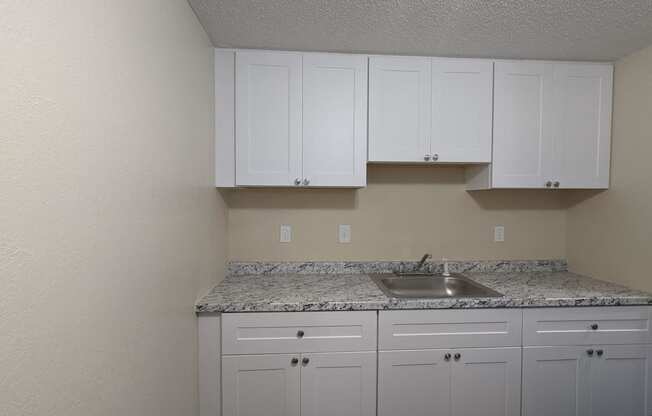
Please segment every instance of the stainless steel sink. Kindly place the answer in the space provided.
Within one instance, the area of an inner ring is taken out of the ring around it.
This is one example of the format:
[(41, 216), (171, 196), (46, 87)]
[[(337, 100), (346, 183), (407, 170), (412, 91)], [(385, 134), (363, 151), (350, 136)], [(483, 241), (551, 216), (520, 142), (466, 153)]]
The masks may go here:
[(481, 297), (502, 297), (503, 295), (464, 276), (460, 275), (452, 275), (447, 277), (435, 275), (426, 275), (418, 274), (404, 274), (393, 276), (382, 275), (374, 276), (373, 279), (382, 291), (390, 297), (405, 298), (458, 298)]

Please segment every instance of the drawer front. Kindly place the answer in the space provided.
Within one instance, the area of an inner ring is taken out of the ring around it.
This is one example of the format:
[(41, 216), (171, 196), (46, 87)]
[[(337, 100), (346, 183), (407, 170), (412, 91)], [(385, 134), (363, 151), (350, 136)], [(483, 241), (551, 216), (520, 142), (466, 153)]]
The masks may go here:
[(485, 310), (442, 310), (396, 311), (380, 311), (379, 316), (379, 350), (389, 350), (435, 348), (497, 347), (504, 346), (521, 346), (522, 311), (518, 309)]
[(524, 311), (524, 345), (529, 346), (589, 345), (600, 344), (641, 344), (650, 342), (650, 307), (592, 307), (590, 308), (565, 308), (533, 309)]
[(230, 313), (222, 315), (222, 354), (249, 354), (348, 351), (375, 351), (377, 344), (377, 313), (373, 311), (356, 311), (354, 312), (295, 312), (263, 313)]

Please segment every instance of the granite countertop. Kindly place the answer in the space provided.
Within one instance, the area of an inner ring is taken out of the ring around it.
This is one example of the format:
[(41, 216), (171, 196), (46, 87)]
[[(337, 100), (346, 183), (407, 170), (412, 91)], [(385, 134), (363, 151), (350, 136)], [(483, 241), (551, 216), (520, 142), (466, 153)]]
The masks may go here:
[(503, 297), (484, 298), (428, 299), (401, 299), (387, 297), (372, 280), (372, 273), (315, 273), (312, 268), (291, 271), (281, 274), (274, 274), (275, 268), (266, 267), (267, 273), (260, 274), (248, 269), (250, 273), (235, 271), (196, 303), (195, 308), (197, 313), (216, 312), (258, 312), (370, 310), (413, 309), (493, 308), (635, 305), (652, 305), (652, 295), (610, 283), (564, 271), (564, 267), (512, 267), (501, 264), (500, 271), (495, 267), (477, 267), (456, 267), (454, 271), (462, 271), (465, 276), (504, 295)]

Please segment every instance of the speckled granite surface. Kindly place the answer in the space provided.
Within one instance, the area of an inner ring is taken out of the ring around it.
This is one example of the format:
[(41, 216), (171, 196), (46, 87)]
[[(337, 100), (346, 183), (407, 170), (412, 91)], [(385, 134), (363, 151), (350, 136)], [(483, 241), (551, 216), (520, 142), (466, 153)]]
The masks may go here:
[(196, 303), (196, 312), (249, 312), (304, 311), (371, 310), (404, 309), (484, 308), (634, 305), (652, 304), (652, 295), (632, 290), (625, 287), (563, 271), (548, 271), (468, 272), (464, 275), (503, 294), (503, 297), (486, 298), (432, 299), (399, 299), (387, 297), (376, 285), (369, 274), (324, 274), (304, 273), (231, 275)]
[[(368, 261), (352, 262), (232, 262), (228, 264), (227, 275), (258, 275), (281, 274), (349, 274), (391, 273), (398, 270), (414, 270), (418, 262), (414, 261)], [(484, 272), (567, 271), (567, 260), (555, 259), (553, 260), (531, 260), (505, 261), (501, 260), (481, 261), (449, 261), (450, 271), (455, 273)], [(443, 267), (441, 262), (426, 262), (426, 268), (430, 271), (441, 274)]]

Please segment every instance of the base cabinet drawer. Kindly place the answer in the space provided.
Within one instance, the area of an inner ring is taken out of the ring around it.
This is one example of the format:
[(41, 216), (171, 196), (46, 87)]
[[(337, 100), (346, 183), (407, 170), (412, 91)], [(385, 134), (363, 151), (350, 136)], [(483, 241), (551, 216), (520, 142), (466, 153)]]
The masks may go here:
[(650, 360), (650, 345), (596, 345), (594, 346), (544, 347), (526, 347), (523, 352), (523, 416), (547, 416), (551, 415), (570, 416), (646, 416), (652, 414), (652, 407), (649, 402), (651, 369)]
[(553, 308), (525, 310), (523, 315), (524, 323), (523, 345), (528, 346), (582, 345), (603, 344), (639, 344), (650, 343), (650, 307), (592, 307), (590, 308)]
[(352, 312), (312, 312), (244, 313), (224, 314), (222, 318), (222, 353), (226, 355), (315, 352), (352, 351), (375, 351), (377, 347), (377, 312), (354, 311)]
[(376, 416), (376, 352), (361, 352), (359, 353), (321, 353), (226, 356), (222, 358), (223, 416), (323, 416), (328, 415), (351, 416)]
[(521, 348), (495, 348), (389, 351), (379, 353), (379, 387), (378, 416), (395, 416), (399, 415), (422, 416), (519, 416), (521, 403)]
[(521, 346), (522, 322), (522, 311), (518, 309), (501, 309), (499, 310), (427, 310), (405, 311), (380, 311), (379, 316), (379, 350), (482, 347)]

